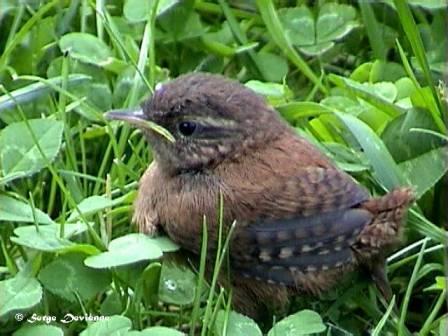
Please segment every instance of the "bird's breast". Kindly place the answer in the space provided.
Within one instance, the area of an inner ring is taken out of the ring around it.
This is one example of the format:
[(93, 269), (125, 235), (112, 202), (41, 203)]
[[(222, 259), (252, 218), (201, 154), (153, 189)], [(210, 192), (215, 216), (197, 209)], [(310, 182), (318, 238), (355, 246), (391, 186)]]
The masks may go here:
[(215, 178), (208, 174), (184, 174), (176, 176), (166, 176), (156, 163), (151, 172), (147, 172), (141, 181), (137, 201), (135, 205), (135, 212), (142, 213), (150, 213), (154, 215), (148, 217), (157, 217), (157, 223), (168, 234), (171, 239), (183, 247), (193, 252), (199, 252), (201, 243), (203, 223), (205, 222), (211, 237), (215, 235), (219, 203), (220, 187)]

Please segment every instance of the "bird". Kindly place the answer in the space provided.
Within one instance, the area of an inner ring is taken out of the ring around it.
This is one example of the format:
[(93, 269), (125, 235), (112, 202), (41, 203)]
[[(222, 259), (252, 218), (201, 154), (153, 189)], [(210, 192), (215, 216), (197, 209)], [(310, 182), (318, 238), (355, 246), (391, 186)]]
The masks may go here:
[[(344, 275), (362, 269), (367, 270), (383, 296), (391, 296), (385, 269), (386, 254), (400, 243), (405, 215), (415, 196), (412, 187), (401, 186), (379, 197), (371, 197), (367, 190), (348, 174), (337, 167), (334, 162), (313, 144), (297, 133), (265, 99), (238, 81), (216, 74), (198, 72), (184, 74), (163, 84), (158, 84), (152, 96), (139, 107), (131, 110), (113, 110), (105, 116), (110, 120), (121, 120), (140, 128), (152, 150), (154, 159), (140, 179), (133, 217), (141, 232), (152, 235), (164, 232), (183, 249), (196, 256), (200, 255), (204, 217), (208, 235), (208, 250), (216, 252), (220, 221), (217, 210), (222, 199), (222, 228), (226, 233), (233, 227), (228, 250), (229, 274), (221, 283), (232, 291), (232, 306), (241, 313), (256, 318), (267, 310), (285, 308), (294, 295), (319, 295), (336, 286)], [(161, 126), (172, 134), (171, 141), (149, 126), (148, 121)]]

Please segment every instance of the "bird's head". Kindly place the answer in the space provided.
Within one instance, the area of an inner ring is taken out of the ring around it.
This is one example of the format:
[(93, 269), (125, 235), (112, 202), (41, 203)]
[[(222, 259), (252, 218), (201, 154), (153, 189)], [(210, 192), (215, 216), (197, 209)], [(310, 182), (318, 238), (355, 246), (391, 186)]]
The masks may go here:
[[(196, 171), (215, 167), (224, 160), (241, 155), (249, 149), (265, 145), (284, 131), (285, 125), (275, 110), (268, 106), (263, 98), (248, 88), (236, 81), (228, 79), (222, 76), (202, 73), (194, 73), (181, 76), (167, 83), (157, 87), (152, 97), (139, 108), (132, 111), (112, 111), (107, 114), (108, 119), (123, 120), (129, 122), (142, 129), (154, 151), (156, 160), (165, 170), (174, 174), (185, 171)], [(146, 125), (148, 121), (158, 124), (170, 132), (175, 140), (170, 141)]]

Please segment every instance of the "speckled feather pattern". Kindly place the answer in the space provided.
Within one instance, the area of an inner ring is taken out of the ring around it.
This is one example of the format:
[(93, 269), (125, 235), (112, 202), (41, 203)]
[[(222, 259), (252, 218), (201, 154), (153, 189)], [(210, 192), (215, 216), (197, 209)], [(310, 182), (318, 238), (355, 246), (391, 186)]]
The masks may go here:
[(412, 190), (405, 188), (396, 190), (380, 198), (373, 198), (347, 174), (337, 169), (332, 162), (279, 118), (278, 114), (265, 104), (264, 100), (239, 84), (217, 76), (200, 74), (184, 76), (166, 85), (145, 106), (145, 111), (153, 120), (168, 128), (172, 127), (169, 120), (196, 113), (199, 119), (203, 117), (230, 120), (235, 124), (236, 137), (185, 144), (181, 138), (172, 145), (164, 143), (151, 134), (146, 134), (156, 153), (156, 160), (148, 169), (142, 178), (135, 206), (134, 220), (142, 232), (153, 234), (160, 228), (185, 249), (198, 254), (201, 244), (203, 216), (207, 219), (211, 252), (215, 246), (217, 233), (217, 209), (221, 192), (224, 199), (224, 223), (227, 229), (235, 219), (237, 224), (230, 247), (231, 271), (232, 280), (230, 284), (222, 277), (222, 283), (233, 288), (235, 309), (256, 317), (264, 301), (283, 308), (291, 294), (303, 292), (317, 294), (332, 287), (343, 274), (360, 266), (373, 267), (373, 260), (384, 262), (383, 250), (397, 243), (404, 214), (413, 198)]

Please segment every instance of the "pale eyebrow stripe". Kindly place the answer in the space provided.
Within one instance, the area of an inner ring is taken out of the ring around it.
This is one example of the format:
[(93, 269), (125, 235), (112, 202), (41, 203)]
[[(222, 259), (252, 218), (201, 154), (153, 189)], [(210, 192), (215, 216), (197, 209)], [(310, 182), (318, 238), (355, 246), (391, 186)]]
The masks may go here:
[(217, 118), (205, 116), (192, 116), (186, 115), (181, 117), (181, 119), (186, 120), (190, 120), (199, 122), (204, 124), (204, 126), (208, 126), (220, 128), (225, 127), (233, 127), (238, 125), (237, 121), (221, 118)]

